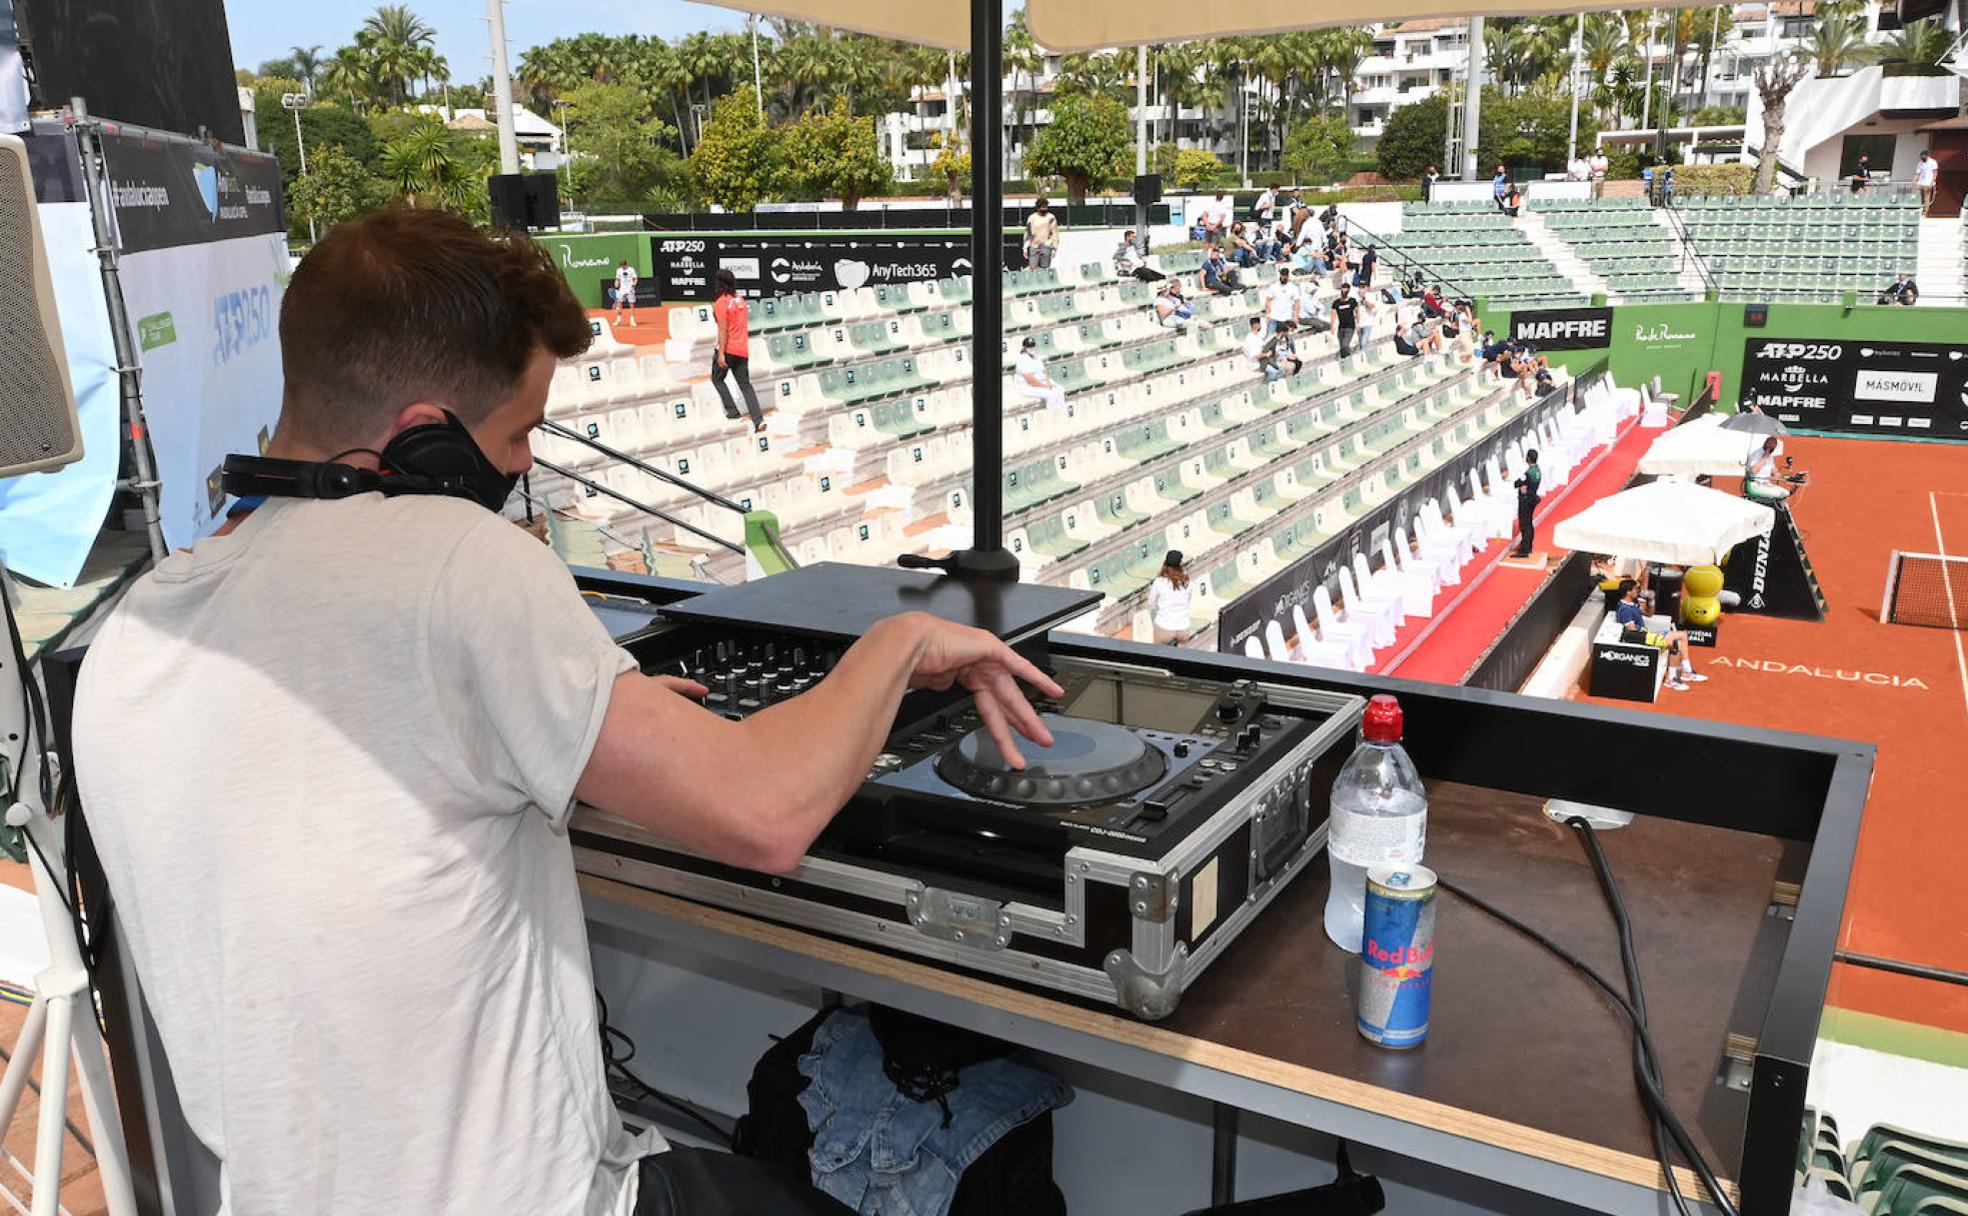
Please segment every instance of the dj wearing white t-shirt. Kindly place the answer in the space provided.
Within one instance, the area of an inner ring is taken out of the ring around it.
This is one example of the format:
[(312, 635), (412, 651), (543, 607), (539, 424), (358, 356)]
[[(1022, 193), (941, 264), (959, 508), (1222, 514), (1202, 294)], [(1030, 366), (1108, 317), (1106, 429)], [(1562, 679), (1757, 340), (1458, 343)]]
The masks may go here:
[[(102, 626), (82, 665), (72, 732), (79, 794), (190, 1131), (218, 1163), (221, 1212), (294, 1216), (364, 1213), (688, 1216), (692, 1211), (829, 1212), (833, 1202), (728, 1154), (670, 1150), (653, 1131), (628, 1135), (606, 1089), (585, 926), (566, 826), (576, 798), (730, 866), (790, 870), (873, 762), (908, 686), (970, 687), (1001, 748), (1048, 736), (1014, 682), (1061, 692), (993, 637), (915, 613), (877, 623), (814, 689), (737, 723), (703, 709), (693, 682), (644, 674), (598, 623), (555, 553), (495, 512), (526, 468), (556, 363), (588, 348), (588, 321), (549, 255), (523, 236), (497, 242), (439, 210), (399, 210), (337, 225), (294, 270), (279, 319), (285, 390), (269, 459), (350, 466), (348, 494), (319, 475), (326, 496), (238, 500), (224, 529), (164, 558), (132, 587)], [(439, 445), (475, 468), (452, 476), (460, 496), (382, 493), (394, 476), (436, 475), (416, 456)]]

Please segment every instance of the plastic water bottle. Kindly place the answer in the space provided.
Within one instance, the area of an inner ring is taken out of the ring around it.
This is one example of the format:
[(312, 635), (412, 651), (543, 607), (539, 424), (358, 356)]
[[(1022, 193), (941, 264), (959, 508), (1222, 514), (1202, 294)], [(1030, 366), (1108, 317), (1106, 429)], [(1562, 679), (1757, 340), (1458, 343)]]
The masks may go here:
[(1327, 847), (1331, 873), (1331, 889), (1324, 913), (1324, 930), (1333, 943), (1355, 954), (1360, 950), (1363, 932), (1366, 874), (1371, 867), (1417, 863), (1423, 859), (1426, 835), (1426, 790), (1402, 745), (1403, 714), (1396, 698), (1383, 694), (1371, 698), (1363, 719), (1361, 744), (1342, 769), (1333, 787)]

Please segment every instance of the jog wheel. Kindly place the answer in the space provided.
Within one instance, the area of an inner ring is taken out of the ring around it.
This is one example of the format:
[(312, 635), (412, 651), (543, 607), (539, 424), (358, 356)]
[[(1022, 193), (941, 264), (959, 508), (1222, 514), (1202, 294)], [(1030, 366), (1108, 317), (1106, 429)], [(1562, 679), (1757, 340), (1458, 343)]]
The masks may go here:
[(1039, 807), (1058, 807), (1120, 800), (1152, 785), (1166, 775), (1167, 761), (1163, 754), (1124, 726), (1046, 713), (1040, 717), (1054, 735), (1054, 746), (1045, 749), (1022, 739), (1019, 746), (1028, 763), (1024, 770), (1012, 770), (985, 729), (976, 729), (945, 751), (935, 762), (938, 774), (956, 788), (978, 797)]

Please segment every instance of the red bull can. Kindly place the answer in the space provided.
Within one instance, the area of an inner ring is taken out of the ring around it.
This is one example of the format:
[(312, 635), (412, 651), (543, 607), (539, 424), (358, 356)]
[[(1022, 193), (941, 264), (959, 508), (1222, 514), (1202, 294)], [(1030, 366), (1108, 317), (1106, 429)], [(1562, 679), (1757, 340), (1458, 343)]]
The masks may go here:
[(1371, 868), (1367, 877), (1356, 1022), (1360, 1034), (1373, 1043), (1390, 1048), (1408, 1048), (1424, 1042), (1428, 1029), (1435, 930), (1437, 876), (1426, 867), (1411, 864)]

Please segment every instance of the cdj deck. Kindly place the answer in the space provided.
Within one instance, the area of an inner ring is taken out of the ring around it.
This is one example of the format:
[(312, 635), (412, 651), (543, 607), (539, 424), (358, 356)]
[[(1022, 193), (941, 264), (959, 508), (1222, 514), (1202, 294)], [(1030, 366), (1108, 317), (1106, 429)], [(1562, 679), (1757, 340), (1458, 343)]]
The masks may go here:
[(622, 604), (598, 608), (638, 623), (622, 638), (646, 671), (688, 675), (711, 688), (706, 710), (741, 720), (820, 681), (859, 632), (889, 612), (925, 605), (940, 616), (989, 627), (1051, 673), (1064, 695), (1033, 700), (1056, 739), (1049, 749), (1025, 743), (1027, 768), (1012, 770), (980, 725), (972, 701), (963, 691), (910, 693), (862, 785), (790, 876), (761, 875), (698, 858), (634, 825), (585, 808), (573, 822), (577, 864), (583, 871), (1123, 1006), (1144, 1019), (1167, 1016), (1184, 990), (1324, 844), (1326, 796), (1365, 704), (1357, 697), (1243, 680), (1228, 682), (1174, 676), (1144, 650), (1140, 664), (1051, 657), (1043, 631), (1087, 608), (1087, 593), (1048, 587), (967, 584), (947, 577), (823, 564), (624, 617)]

